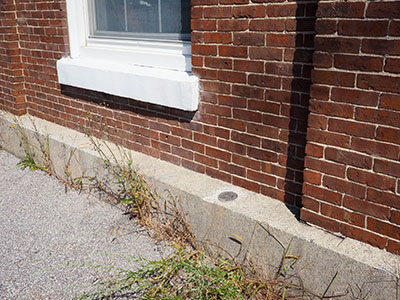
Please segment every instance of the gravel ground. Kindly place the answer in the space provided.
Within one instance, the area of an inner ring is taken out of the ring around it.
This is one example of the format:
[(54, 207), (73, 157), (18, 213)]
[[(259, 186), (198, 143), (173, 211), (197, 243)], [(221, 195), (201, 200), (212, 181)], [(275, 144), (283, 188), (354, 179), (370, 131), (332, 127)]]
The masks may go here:
[[(18, 159), (4, 151), (0, 151), (0, 299), (70, 299), (77, 295), (100, 278), (107, 276), (107, 271), (101, 268), (88, 266), (92, 263), (112, 265), (126, 268), (135, 266), (129, 261), (128, 256), (158, 259), (167, 252), (167, 248), (149, 238), (145, 232), (118, 209), (98, 200), (73, 191), (66, 193), (63, 185), (53, 177), (38, 171), (21, 170), (16, 167)], [(84, 262), (83, 266), (70, 265)]]

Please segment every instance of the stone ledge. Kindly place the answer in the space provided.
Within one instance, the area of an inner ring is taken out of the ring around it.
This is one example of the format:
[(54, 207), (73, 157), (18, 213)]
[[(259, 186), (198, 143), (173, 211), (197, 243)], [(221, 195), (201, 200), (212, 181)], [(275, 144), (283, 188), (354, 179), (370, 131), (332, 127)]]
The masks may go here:
[[(351, 289), (355, 296), (369, 295), (365, 299), (396, 299), (396, 289), (400, 289), (396, 280), (396, 273), (400, 276), (400, 257), (349, 238), (342, 238), (299, 222), (284, 204), (276, 200), (232, 185), (134, 151), (129, 151), (139, 172), (147, 177), (162, 195), (166, 191), (181, 200), (184, 208), (188, 215), (197, 239), (225, 250), (240, 261), (249, 260), (258, 268), (262, 269), (270, 276), (276, 273), (284, 250), (290, 244), (289, 253), (299, 257), (294, 271), (301, 279), (306, 288), (320, 294), (324, 292), (334, 275), (339, 274), (329, 292), (339, 293)], [(91, 149), (89, 140), (84, 134), (31, 116), (24, 115), (19, 119), (25, 131), (32, 138), (34, 134), (33, 120), (41, 136), (49, 135), (52, 160), (58, 174), (64, 174), (64, 169), (71, 152), (74, 151), (74, 158), (70, 166), (72, 172), (78, 176), (85, 170), (86, 174), (104, 176), (104, 170), (99, 154)], [(13, 122), (12, 116), (0, 110), (0, 146), (19, 157), (24, 155), (14, 131), (11, 126)], [(220, 202), (217, 196), (224, 191), (235, 191), (239, 198), (230, 202)], [(355, 299), (350, 293), (345, 299)], [(241, 237), (240, 243), (232, 237)]]

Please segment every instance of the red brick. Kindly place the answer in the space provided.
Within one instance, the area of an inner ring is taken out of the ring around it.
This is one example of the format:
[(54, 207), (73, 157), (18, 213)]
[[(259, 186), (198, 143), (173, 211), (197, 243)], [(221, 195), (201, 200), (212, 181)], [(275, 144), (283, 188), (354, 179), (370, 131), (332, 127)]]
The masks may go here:
[(257, 135), (269, 137), (273, 138), (277, 138), (278, 136), (279, 129), (275, 127), (267, 126), (260, 124), (249, 123), (248, 125), (247, 123), (247, 132), (251, 134), (255, 134)]
[(388, 55), (400, 55), (400, 40), (388, 39), (363, 39), (361, 48), (362, 52), (367, 53), (375, 54)]
[(387, 207), (375, 204), (374, 203), (359, 199), (346, 195), (345, 194), (343, 201), (343, 206), (350, 209), (361, 212), (361, 213), (376, 217), (384, 220), (388, 220), (390, 215), (390, 209)]
[(253, 158), (262, 160), (263, 161), (267, 161), (276, 162), (277, 160), (277, 154), (274, 152), (256, 148), (249, 147), (247, 150), (247, 155)]
[(223, 70), (219, 70), (218, 73), (218, 80), (226, 82), (242, 83), (246, 83), (246, 74), (243, 72), (227, 71)]
[(252, 59), (260, 59), (277, 61), (281, 61), (283, 57), (283, 50), (272, 47), (250, 47), (249, 50), (249, 58)]
[(187, 149), (195, 151), (195, 152), (204, 153), (204, 150), (205, 148), (203, 144), (198, 143), (188, 140), (182, 139), (182, 146)]
[(388, 239), (390, 240), (388, 240), (387, 251), (393, 253), (397, 255), (400, 255), (400, 242), (399, 242), (392, 240)]
[(212, 168), (206, 167), (206, 174), (211, 177), (219, 179), (223, 181), (231, 183), (232, 181), (232, 175), (229, 174)]
[(248, 77), (248, 84), (262, 87), (279, 88), (281, 87), (281, 78), (279, 77), (266, 75), (250, 74)]
[(200, 77), (200, 78), (205, 79), (217, 79), (217, 71), (215, 70), (203, 68), (199, 68), (193, 67), (192, 70), (192, 72)]
[(360, 45), (360, 40), (356, 38), (331, 37), (318, 37), (318, 35), (315, 39), (315, 51), (325, 51), (331, 53), (335, 52), (340, 53), (355, 53), (355, 54), (359, 53)]
[(380, 191), (372, 188), (368, 188), (367, 193), (367, 198), (369, 201), (392, 207), (395, 208), (400, 209), (400, 196), (398, 196), (392, 193), (384, 191)]
[(306, 157), (305, 162), (305, 167), (312, 170), (316, 171), (320, 171), (321, 173), (328, 174), (339, 177), (344, 178), (345, 176), (345, 169), (346, 169), (344, 165), (342, 165), (330, 162), (309, 157)]
[(390, 25), (389, 34), (392, 36), (400, 36), (400, 21), (396, 21), (392, 20)]
[(375, 135), (375, 130), (376, 126), (374, 125), (367, 124), (356, 122), (339, 119), (334, 119), (330, 118), (328, 124), (328, 130), (341, 133), (345, 133), (353, 136), (366, 137), (373, 138)]
[(205, 57), (204, 60), (204, 64), (206, 67), (220, 69), (232, 69), (232, 59), (215, 57)]
[(336, 178), (327, 176), (324, 176), (323, 181), (323, 185), (326, 187), (330, 189), (338, 192), (347, 194), (352, 195), (359, 198), (363, 198), (365, 195), (366, 188), (364, 186), (351, 182)]
[(203, 45), (195, 44), (193, 45), (192, 46), (192, 53), (195, 55), (216, 55), (217, 53), (217, 47), (212, 45)]
[(390, 221), (393, 223), (400, 225), (400, 210), (392, 210), (391, 212), (391, 216)]
[(264, 71), (264, 63), (261, 61), (240, 60), (234, 60), (234, 64), (233, 69), (242, 71), (259, 73), (263, 73)]
[(373, 155), (377, 155), (383, 157), (389, 158), (396, 159), (399, 157), (399, 153), (400, 149), (399, 146), (378, 142), (373, 140), (369, 140), (352, 137), (351, 149), (361, 152), (364, 152)]
[(313, 184), (320, 185), (321, 183), (322, 174), (308, 170), (304, 170), (304, 181)]
[(378, 18), (400, 18), (400, 4), (396, 1), (390, 2), (387, 1), (383, 2), (370, 2), (367, 9), (366, 14), (367, 17)]
[(216, 19), (223, 18), (230, 18), (232, 15), (232, 11), (231, 7), (204, 7), (204, 17), (207, 18), (218, 18)]
[(206, 155), (229, 162), (231, 159), (231, 154), (225, 151), (222, 151), (215, 148), (213, 148), (206, 146)]
[(187, 161), (189, 160), (182, 159), (182, 165), (183, 167), (194, 171), (200, 173), (205, 173), (205, 167), (192, 161)]
[(181, 158), (178, 157), (167, 153), (161, 152), (160, 155), (160, 159), (166, 161), (167, 161), (176, 165), (180, 165), (181, 161)]
[(377, 172), (382, 173), (393, 176), (398, 177), (400, 177), (400, 163), (392, 161), (376, 159), (374, 161), (374, 166), (373, 170)]
[(333, 116), (352, 119), (354, 114), (354, 106), (340, 103), (335, 103), (323, 101), (311, 100), (310, 103), (310, 111), (313, 112), (326, 115), (329, 116)]
[(194, 140), (201, 143), (212, 146), (216, 146), (217, 142), (217, 140), (215, 137), (200, 133), (196, 133), (196, 131), (193, 136), (194, 136)]
[(248, 29), (248, 20), (239, 20), (235, 19), (237, 20), (218, 20), (218, 25), (217, 23), (218, 29), (218, 31), (244, 31)]
[(266, 13), (264, 5), (253, 5), (251, 6), (241, 6), (233, 7), (233, 16), (236, 18), (261, 18), (265, 17)]
[(390, 128), (386, 127), (378, 126), (377, 133), (377, 139), (380, 140), (395, 143), (399, 144), (398, 143), (400, 140), (400, 129)]
[(400, 240), (400, 227), (392, 224), (388, 223), (369, 217), (368, 216), (367, 223), (367, 228), (375, 232)]
[(323, 131), (317, 129), (309, 128), (307, 132), (307, 137), (308, 141), (335, 146), (346, 148), (349, 148), (350, 138), (349, 136), (340, 134)]
[(221, 161), (219, 163), (219, 168), (220, 170), (228, 172), (230, 174), (239, 176), (244, 177), (246, 174), (246, 169), (243, 167)]
[(228, 128), (235, 129), (240, 131), (244, 131), (245, 127), (245, 123), (241, 120), (230, 119), (226, 118), (219, 118), (218, 123), (219, 126), (227, 127)]
[(352, 55), (340, 55), (338, 54), (334, 56), (334, 66), (339, 69), (351, 70), (368, 71), (382, 71), (383, 65), (383, 58), (379, 57), (364, 56)]
[(334, 191), (331, 191), (323, 187), (319, 187), (305, 183), (304, 182), (303, 189), (303, 195), (323, 200), (327, 202), (332, 203), (337, 205), (341, 205), (342, 200), (342, 196), (341, 194)]
[(310, 96), (311, 98), (315, 98), (319, 100), (327, 100), (329, 99), (330, 87), (323, 86), (315, 84), (312, 84), (311, 87), (310, 92)]
[(252, 171), (253, 170), (248, 170), (247, 173), (247, 178), (251, 180), (265, 184), (271, 186), (276, 186), (276, 177), (264, 173)]
[(238, 132), (234, 131), (231, 134), (231, 139), (234, 141), (242, 143), (248, 145), (258, 147), (260, 146), (261, 140), (259, 137)]
[(244, 155), (246, 154), (246, 146), (241, 144), (225, 140), (221, 139), (218, 139), (218, 148), (227, 150), (233, 153)]
[(264, 90), (263, 88), (253, 87), (242, 85), (234, 85), (232, 88), (232, 94), (234, 95), (241, 96), (249, 98), (259, 99), (263, 99), (264, 97)]
[(321, 70), (313, 70), (312, 75), (312, 81), (321, 84), (333, 85), (335, 86), (354, 87), (355, 81), (355, 74), (346, 72), (331, 71)]
[(261, 169), (261, 165), (260, 161), (255, 160), (250, 158), (234, 154), (232, 156), (232, 162), (238, 164), (247, 168), (250, 168), (255, 170), (259, 170)]
[(232, 43), (232, 34), (230, 33), (211, 32), (210, 32), (205, 32), (204, 35), (204, 42), (207, 43), (226, 44)]
[(323, 18), (335, 17), (346, 18), (363, 18), (364, 16), (365, 2), (321, 2), (318, 6), (318, 10), (316, 16)]
[(194, 19), (193, 19), (191, 21), (191, 28), (192, 30), (211, 31), (215, 31), (217, 27), (217, 21), (215, 20)]
[[(357, 77), (357, 85), (359, 88), (366, 89), (381, 91), (385, 91), (389, 92), (400, 93), (400, 86), (398, 78), (389, 76), (379, 75), (359, 74)], [(400, 48), (400, 43), (399, 46)]]
[(247, 32), (245, 33), (239, 32), (241, 33), (234, 33), (233, 36), (233, 44), (238, 45), (246, 45), (259, 46), (263, 46), (265, 43), (265, 37), (263, 33), (251, 33)]
[(333, 61), (333, 55), (327, 53), (321, 52), (314, 52), (313, 55), (313, 66), (316, 67), (324, 68), (328, 68), (332, 67)]
[(206, 156), (196, 153), (195, 154), (195, 161), (209, 166), (214, 167), (216, 168), (218, 165), (218, 161), (216, 159)]
[[(296, 66), (291, 63), (286, 63), (270, 62), (266, 62), (265, 67), (265, 71), (267, 74), (282, 75), (291, 76), (296, 73)], [(299, 66), (297, 73), (298, 77), (300, 75), (301, 67)]]
[(232, 179), (232, 183), (235, 185), (237, 185), (249, 190), (259, 193), (260, 191), (260, 184), (255, 182), (250, 181), (245, 179), (236, 177), (234, 176)]
[(256, 20), (250, 20), (250, 30), (255, 31), (260, 31), (279, 32), (283, 32), (285, 29), (285, 24), (284, 20), (275, 20), (267, 18), (266, 19)]
[(336, 33), (337, 29), (337, 22), (336, 20), (322, 19), (317, 19), (315, 25), (315, 29), (318, 34), (332, 34)]
[(370, 169), (372, 166), (372, 157), (347, 151), (334, 148), (326, 148), (325, 153), (325, 158), (336, 162), (350, 165), (366, 169)]
[(387, 58), (385, 62), (385, 66), (384, 70), (387, 72), (394, 73), (400, 73), (400, 59), (391, 58)]
[(347, 177), (349, 180), (364, 184), (366, 184), (369, 186), (375, 187), (380, 189), (387, 190), (394, 192), (395, 190), (395, 186), (396, 182), (395, 179), (389, 177), (378, 175), (378, 174), (352, 168), (348, 168), (347, 171)]
[(379, 93), (373, 92), (369, 92), (351, 89), (347, 89), (339, 87), (333, 87), (332, 90), (332, 100), (349, 103), (362, 105), (365, 106), (376, 106), (378, 102)]
[(229, 96), (223, 95), (218, 95), (218, 104), (233, 107), (238, 107), (245, 108), (246, 106), (246, 99), (242, 97)]
[(302, 204), (305, 209), (314, 211), (314, 212), (318, 213), (319, 211), (320, 202), (308, 197), (304, 196), (302, 198)]
[(270, 4), (268, 5), (267, 6), (267, 13), (268, 17), (286, 17), (293, 16), (291, 17), (298, 16), (304, 16), (304, 6), (295, 4)]
[(355, 115), (357, 120), (377, 123), (378, 124), (383, 124), (391, 126), (400, 127), (400, 112), (394, 112), (385, 110), (381, 110), (370, 108), (358, 108), (356, 109), (356, 113)]
[(358, 36), (371, 36), (382, 37), (387, 35), (388, 29), (388, 21), (378, 21), (356, 20), (340, 20), (338, 25), (338, 31), (339, 35)]
[(300, 216), (301, 220), (305, 221), (334, 232), (339, 232), (340, 228), (340, 224), (338, 221), (331, 219), (327, 218), (323, 216), (307, 210), (303, 208), (301, 211), (301, 215)]
[(243, 109), (234, 108), (233, 111), (233, 117), (237, 119), (242, 120), (250, 121), (258, 123), (261, 122), (261, 116), (262, 116), (260, 112), (251, 111)]
[(323, 154), (324, 148), (321, 146), (308, 143), (307, 143), (306, 147), (305, 152), (307, 155), (319, 158), (322, 158), (323, 156)]
[(385, 248), (387, 242), (387, 238), (373, 233), (369, 231), (359, 228), (345, 224), (341, 224), (341, 227), (340, 232), (344, 235), (351, 238), (359, 240), (381, 249)]
[(242, 58), (246, 58), (248, 55), (247, 50), (248, 52), (247, 47), (239, 46), (219, 46), (218, 48), (219, 54), (220, 56), (233, 57)]
[(211, 81), (207, 81), (203, 80), (202, 83), (203, 90), (209, 92), (216, 92), (224, 94), (229, 94), (231, 90), (231, 88), (230, 84), (219, 82)]
[(287, 34), (267, 34), (266, 44), (267, 46), (286, 47), (295, 47), (296, 45), (296, 35), (285, 33)]

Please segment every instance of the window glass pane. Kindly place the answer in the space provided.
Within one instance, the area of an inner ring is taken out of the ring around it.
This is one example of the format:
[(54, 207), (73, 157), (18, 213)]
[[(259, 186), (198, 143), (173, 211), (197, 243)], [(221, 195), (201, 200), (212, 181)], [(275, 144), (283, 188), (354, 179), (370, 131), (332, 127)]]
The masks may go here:
[(123, 0), (95, 0), (96, 27), (97, 30), (108, 31), (125, 31), (124, 2)]
[(162, 32), (169, 33), (190, 33), (190, 1), (180, 0), (165, 0), (161, 2), (162, 28)]
[(177, 39), (183, 39), (188, 40), (190, 32), (190, 0), (94, 0), (95, 27), (94, 32), (95, 35), (107, 35), (107, 31), (114, 35), (117, 32), (124, 36), (136, 36), (148, 38)]
[(127, 0), (127, 10), (128, 30), (129, 32), (146, 33), (158, 33), (160, 28), (159, 23), (159, 11), (158, 0)]

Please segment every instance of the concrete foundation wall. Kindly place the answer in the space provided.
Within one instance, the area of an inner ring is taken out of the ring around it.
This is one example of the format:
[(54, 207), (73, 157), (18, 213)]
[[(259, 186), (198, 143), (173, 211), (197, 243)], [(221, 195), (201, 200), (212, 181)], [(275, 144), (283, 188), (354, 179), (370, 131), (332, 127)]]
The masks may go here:
[[(180, 200), (191, 224), (198, 241), (205, 242), (214, 250), (224, 249), (223, 253), (228, 253), (240, 262), (250, 262), (258, 269), (262, 269), (271, 279), (278, 270), (285, 249), (289, 248), (287, 253), (299, 257), (290, 273), (295, 275), (294, 279), (308, 289), (322, 295), (336, 274), (336, 278), (326, 295), (336, 295), (347, 291), (346, 299), (399, 299), (399, 279), (400, 257), (352, 239), (339, 237), (298, 221), (294, 214), (281, 202), (230, 184), (130, 150), (133, 159), (139, 172), (147, 177), (152, 186), (161, 194), (171, 195)], [(70, 169), (77, 177), (83, 173), (92, 175), (105, 176), (104, 167), (98, 153), (92, 150), (88, 138), (81, 133), (31, 116), (22, 116), (19, 121), (30, 140), (35, 141), (34, 135), (38, 134), (42, 137), (49, 136), (51, 157), (57, 174), (64, 174), (64, 168), (72, 152), (74, 157), (70, 161)], [(0, 146), (20, 157), (24, 155), (19, 138), (16, 136), (12, 116), (1, 112), (0, 123)], [(230, 202), (220, 202), (217, 196), (224, 191), (235, 191), (239, 198)], [(35, 123), (37, 131), (33, 128)]]

